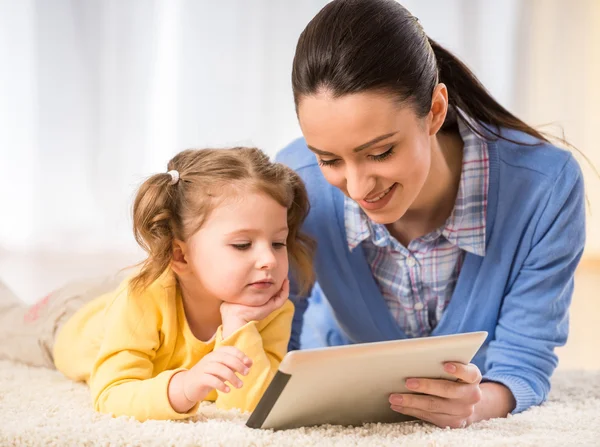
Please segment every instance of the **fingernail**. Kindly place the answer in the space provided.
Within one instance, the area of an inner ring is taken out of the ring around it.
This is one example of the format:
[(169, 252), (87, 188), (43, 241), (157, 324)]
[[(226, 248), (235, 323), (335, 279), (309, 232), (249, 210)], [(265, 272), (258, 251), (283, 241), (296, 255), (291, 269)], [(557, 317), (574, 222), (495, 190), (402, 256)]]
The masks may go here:
[(243, 375), (247, 375), (249, 373), (249, 369), (247, 368), (245, 368), (242, 373)]
[(403, 401), (403, 397), (401, 396), (395, 396), (391, 399), (391, 403), (394, 405), (398, 406), (402, 405)]
[(408, 379), (406, 382), (406, 384), (407, 388), (412, 389), (417, 389), (419, 385), (419, 381), (416, 379)]
[(445, 368), (447, 372), (452, 373), (456, 372), (457, 369), (455, 365), (450, 363), (445, 365)]
[(228, 393), (230, 390), (230, 388), (226, 386), (225, 388), (225, 392)]

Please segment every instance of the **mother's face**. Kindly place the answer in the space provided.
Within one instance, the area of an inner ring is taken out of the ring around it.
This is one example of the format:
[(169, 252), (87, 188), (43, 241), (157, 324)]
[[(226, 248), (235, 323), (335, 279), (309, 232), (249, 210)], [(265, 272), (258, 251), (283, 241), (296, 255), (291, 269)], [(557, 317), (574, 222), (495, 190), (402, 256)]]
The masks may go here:
[(346, 195), (357, 202), (369, 217), (377, 223), (390, 224), (400, 219), (415, 202), (427, 179), (431, 164), (430, 130), (427, 117), (419, 119), (410, 107), (401, 107), (386, 95), (375, 93), (358, 93), (335, 98), (325, 92), (314, 96), (302, 97), (298, 107), (299, 122), (309, 149), (315, 153), (324, 176), (329, 183), (338, 188)]

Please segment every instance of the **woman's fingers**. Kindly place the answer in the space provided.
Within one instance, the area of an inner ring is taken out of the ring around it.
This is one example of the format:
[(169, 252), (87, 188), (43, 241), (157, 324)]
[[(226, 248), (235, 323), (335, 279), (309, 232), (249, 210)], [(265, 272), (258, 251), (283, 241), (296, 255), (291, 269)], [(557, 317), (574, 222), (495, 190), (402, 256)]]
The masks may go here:
[(402, 407), (392, 406), (391, 408), (395, 411), (405, 415), (414, 417), (431, 423), (439, 427), (446, 428), (446, 427), (453, 428), (464, 428), (469, 424), (468, 419), (440, 413), (432, 413), (419, 409)]
[(446, 363), (443, 368), (449, 373), (453, 375), (458, 379), (465, 383), (473, 384), (480, 383), (482, 379), (481, 373), (478, 367), (474, 364), (470, 364), (466, 365), (459, 363), (450, 363)]
[(463, 416), (468, 417), (471, 413), (473, 405), (463, 404), (454, 400), (428, 395), (408, 394), (392, 394), (389, 399), (391, 406), (409, 408), (431, 413), (439, 413), (454, 416)]

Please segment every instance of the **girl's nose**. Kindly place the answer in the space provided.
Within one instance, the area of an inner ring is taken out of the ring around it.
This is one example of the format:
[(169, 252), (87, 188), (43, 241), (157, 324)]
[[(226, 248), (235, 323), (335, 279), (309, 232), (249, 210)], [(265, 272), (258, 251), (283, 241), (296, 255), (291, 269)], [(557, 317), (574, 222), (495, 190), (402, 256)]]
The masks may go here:
[(257, 260), (257, 265), (258, 269), (265, 270), (271, 270), (275, 268), (277, 264), (277, 261), (272, 249), (265, 249), (261, 251)]

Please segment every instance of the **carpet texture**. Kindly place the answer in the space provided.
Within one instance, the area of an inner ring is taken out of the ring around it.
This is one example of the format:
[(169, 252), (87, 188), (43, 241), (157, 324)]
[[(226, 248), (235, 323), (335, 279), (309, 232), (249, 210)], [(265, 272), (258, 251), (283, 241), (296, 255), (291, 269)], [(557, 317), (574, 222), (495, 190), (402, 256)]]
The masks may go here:
[(228, 446), (400, 446), (496, 446), (507, 445), (530, 446), (600, 446), (600, 372), (558, 372), (553, 381), (553, 389), (549, 401), (544, 405), (512, 417), (483, 422), (462, 430), (441, 429), (419, 422), (395, 424), (372, 424), (362, 427), (350, 428), (327, 426), (275, 432), (249, 429), (244, 424), (248, 415), (233, 411), (218, 411), (211, 403), (201, 406), (197, 417), (183, 422), (161, 421), (138, 422), (125, 417), (113, 418), (95, 413), (91, 406), (87, 386), (69, 382), (55, 371), (27, 367), (0, 360), (0, 446)]

